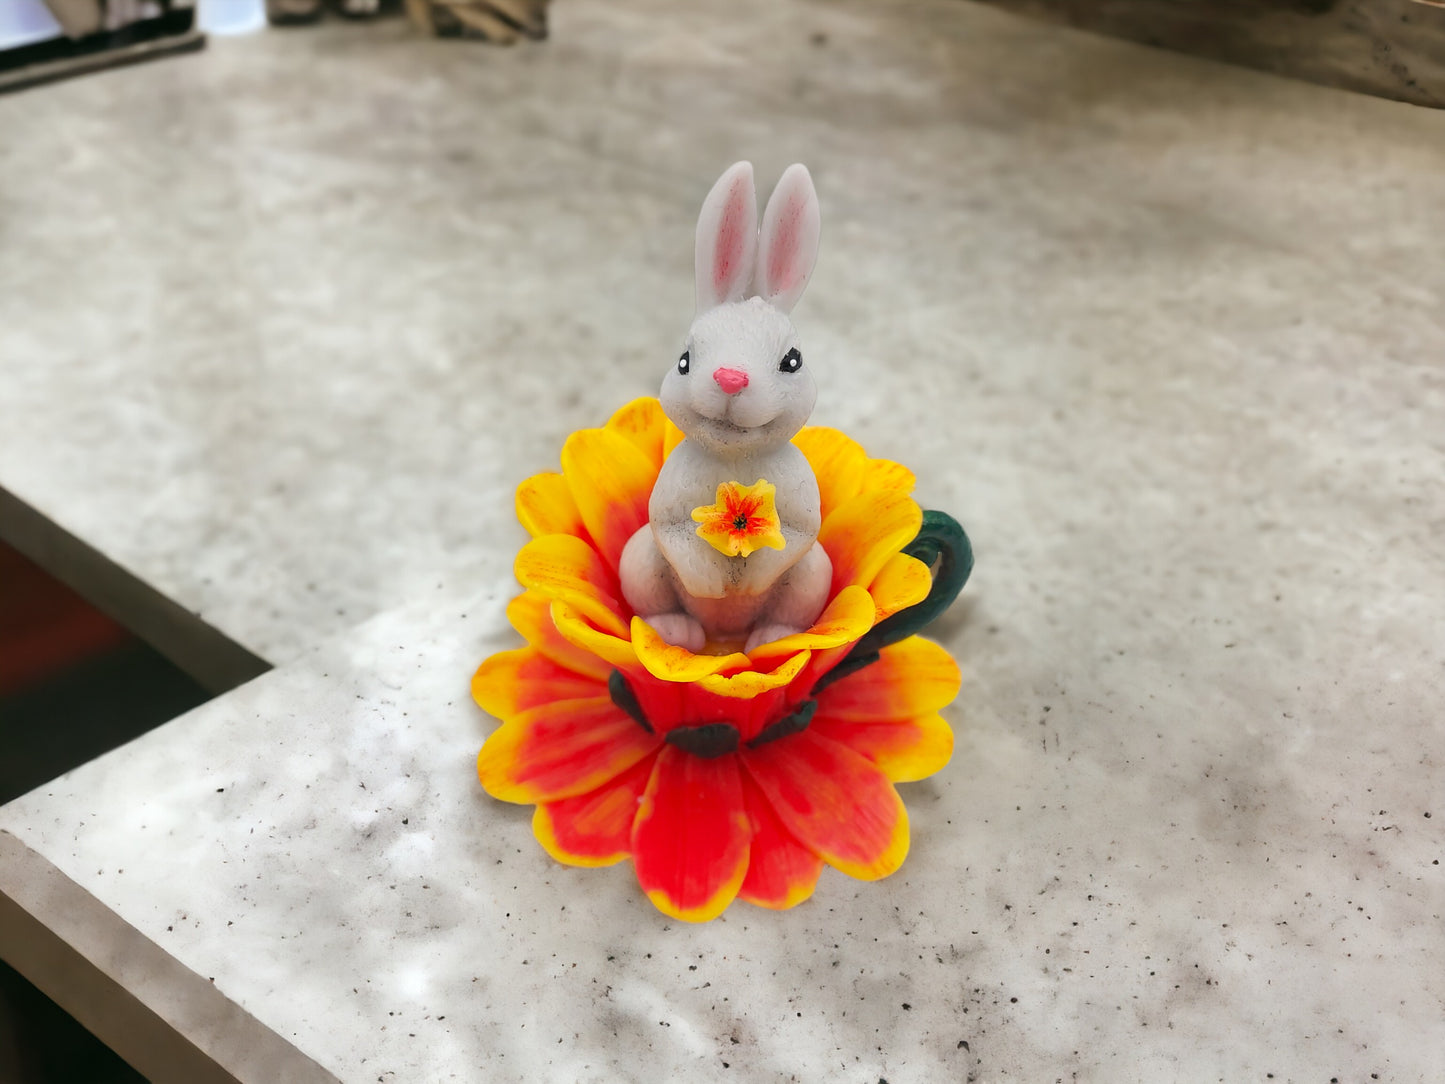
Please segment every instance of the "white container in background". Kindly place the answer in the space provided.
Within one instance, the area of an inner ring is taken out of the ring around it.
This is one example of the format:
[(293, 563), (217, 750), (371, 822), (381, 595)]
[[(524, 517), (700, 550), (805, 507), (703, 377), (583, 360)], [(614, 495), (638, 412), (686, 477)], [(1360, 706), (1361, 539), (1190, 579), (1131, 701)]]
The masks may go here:
[(250, 33), (262, 29), (266, 24), (264, 0), (200, 0), (197, 16), (197, 27), (208, 34), (229, 35)]
[(0, 49), (13, 48), (62, 36), (61, 27), (45, 5), (44, 0), (0, 0)]

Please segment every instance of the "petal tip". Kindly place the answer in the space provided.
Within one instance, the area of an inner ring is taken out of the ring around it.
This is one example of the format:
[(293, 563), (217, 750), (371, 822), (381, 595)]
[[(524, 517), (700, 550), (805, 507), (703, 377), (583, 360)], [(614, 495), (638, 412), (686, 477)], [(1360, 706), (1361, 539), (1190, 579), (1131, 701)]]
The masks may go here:
[(533, 833), (538, 842), (553, 859), (564, 865), (585, 868), (599, 868), (614, 865), (629, 857), (629, 852), (624, 849), (602, 854), (587, 854), (569, 851), (560, 842), (549, 806), (540, 803), (535, 810), (532, 821)]

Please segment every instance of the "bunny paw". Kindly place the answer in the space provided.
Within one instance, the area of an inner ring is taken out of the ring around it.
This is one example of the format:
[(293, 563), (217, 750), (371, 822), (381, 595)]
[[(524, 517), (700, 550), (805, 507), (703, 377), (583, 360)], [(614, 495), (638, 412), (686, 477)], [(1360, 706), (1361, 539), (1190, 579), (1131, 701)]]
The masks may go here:
[(760, 645), (769, 643), (797, 633), (804, 630), (791, 625), (774, 623), (756, 627), (749, 636), (745, 645), (745, 652), (750, 652)]
[(657, 615), (643, 619), (665, 642), (698, 653), (702, 651), (706, 643), (706, 635), (701, 624), (687, 613), (676, 612)]

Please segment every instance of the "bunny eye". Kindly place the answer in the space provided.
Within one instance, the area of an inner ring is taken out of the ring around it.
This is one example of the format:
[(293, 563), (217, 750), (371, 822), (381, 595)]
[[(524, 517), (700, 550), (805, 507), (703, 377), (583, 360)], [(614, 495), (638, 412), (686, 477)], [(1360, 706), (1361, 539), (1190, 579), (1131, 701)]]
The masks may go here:
[(802, 360), (800, 352), (797, 348), (791, 348), (784, 356), (779, 365), (779, 371), (786, 373), (796, 373), (802, 368)]
[(687, 375), (690, 370), (690, 351), (684, 351), (677, 362), (677, 371), (682, 375)]

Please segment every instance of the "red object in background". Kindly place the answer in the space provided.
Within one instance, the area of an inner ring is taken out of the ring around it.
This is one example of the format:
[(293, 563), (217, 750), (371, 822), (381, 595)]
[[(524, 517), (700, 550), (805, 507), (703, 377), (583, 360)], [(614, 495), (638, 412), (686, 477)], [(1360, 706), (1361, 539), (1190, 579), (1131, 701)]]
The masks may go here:
[(9, 695), (33, 686), (79, 662), (105, 654), (130, 639), (130, 633), (9, 546), (0, 543), (0, 696)]

